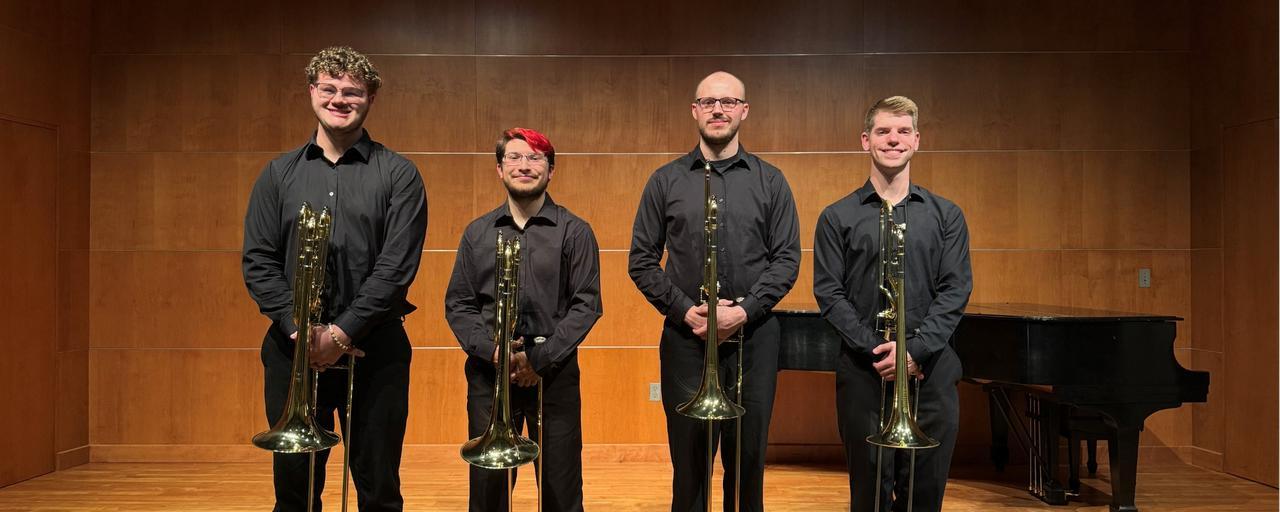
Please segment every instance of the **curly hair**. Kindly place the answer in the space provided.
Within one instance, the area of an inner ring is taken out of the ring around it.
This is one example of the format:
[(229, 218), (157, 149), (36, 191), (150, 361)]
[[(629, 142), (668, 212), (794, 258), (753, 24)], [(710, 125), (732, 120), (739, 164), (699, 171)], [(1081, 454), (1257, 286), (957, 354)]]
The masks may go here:
[(339, 78), (345, 75), (364, 84), (370, 94), (376, 94), (381, 84), (381, 79), (379, 73), (366, 56), (347, 46), (334, 46), (323, 49), (313, 57), (305, 69), (308, 83), (312, 85), (316, 84), (320, 74), (326, 74), (332, 77)]
[(864, 132), (870, 133), (874, 125), (874, 117), (880, 112), (886, 112), (897, 115), (907, 115), (911, 116), (913, 129), (917, 129), (918, 112), (919, 110), (917, 104), (912, 100), (904, 96), (892, 96), (880, 100), (873, 105), (867, 112), (864, 121)]

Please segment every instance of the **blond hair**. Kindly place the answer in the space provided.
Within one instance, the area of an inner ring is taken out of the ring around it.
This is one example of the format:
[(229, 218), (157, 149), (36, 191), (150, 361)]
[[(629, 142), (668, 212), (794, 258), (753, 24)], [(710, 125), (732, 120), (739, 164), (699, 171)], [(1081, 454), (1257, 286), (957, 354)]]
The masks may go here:
[(877, 114), (881, 112), (886, 112), (898, 115), (910, 115), (913, 129), (918, 129), (917, 125), (918, 117), (918, 105), (912, 100), (904, 96), (891, 96), (878, 101), (867, 111), (864, 123), (864, 132), (869, 134), (874, 126), (874, 119)]
[(381, 80), (378, 72), (365, 55), (349, 47), (343, 46), (334, 46), (323, 49), (313, 57), (305, 69), (308, 83), (312, 85), (316, 84), (320, 74), (326, 74), (334, 78), (340, 78), (345, 75), (356, 81), (362, 82), (370, 94), (375, 94), (381, 85)]

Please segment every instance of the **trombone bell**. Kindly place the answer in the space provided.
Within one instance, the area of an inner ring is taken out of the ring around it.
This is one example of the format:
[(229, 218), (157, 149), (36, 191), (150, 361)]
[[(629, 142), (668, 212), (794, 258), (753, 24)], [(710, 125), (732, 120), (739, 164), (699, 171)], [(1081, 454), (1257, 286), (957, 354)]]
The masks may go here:
[(507, 469), (517, 467), (529, 463), (538, 457), (540, 449), (536, 442), (524, 437), (516, 435), (506, 425), (498, 426), (492, 424), (483, 436), (467, 441), (460, 450), (461, 457), (469, 464), (488, 469)]
[(252, 440), (254, 445), (263, 449), (281, 453), (307, 453), (325, 450), (337, 445), (340, 441), (340, 437), (333, 432), (322, 429), (315, 425), (310, 416), (290, 415), (283, 426), (278, 424), (271, 430), (255, 435)]
[(917, 423), (913, 420), (900, 409), (895, 407), (885, 427), (878, 433), (867, 438), (867, 442), (881, 447), (899, 449), (925, 449), (937, 447), (940, 443), (936, 440), (931, 438), (920, 429)]

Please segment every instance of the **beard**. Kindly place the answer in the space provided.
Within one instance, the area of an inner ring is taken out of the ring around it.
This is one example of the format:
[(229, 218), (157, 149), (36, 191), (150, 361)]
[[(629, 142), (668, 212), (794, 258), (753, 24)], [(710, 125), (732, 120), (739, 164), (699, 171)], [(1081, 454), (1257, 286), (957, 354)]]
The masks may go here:
[(738, 131), (738, 126), (734, 124), (730, 123), (727, 131), (722, 135), (713, 134), (708, 132), (708, 127), (704, 124), (699, 124), (699, 132), (702, 140), (710, 146), (725, 146), (735, 138)]
[(547, 188), (550, 180), (549, 179), (541, 181), (530, 188), (525, 189), (517, 188), (508, 181), (504, 180), (505, 187), (510, 197), (518, 200), (531, 199), (537, 198), (543, 194)]

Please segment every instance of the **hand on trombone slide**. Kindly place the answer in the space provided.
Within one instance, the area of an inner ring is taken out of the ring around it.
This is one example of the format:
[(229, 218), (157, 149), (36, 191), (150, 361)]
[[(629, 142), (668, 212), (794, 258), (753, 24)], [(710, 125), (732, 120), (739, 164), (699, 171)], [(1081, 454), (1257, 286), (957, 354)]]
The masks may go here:
[[(511, 381), (516, 385), (522, 387), (530, 387), (538, 384), (540, 377), (533, 369), (528, 359), (526, 352), (522, 351), (512, 354), (510, 362), (511, 372)], [(523, 336), (512, 342), (512, 346), (513, 350), (520, 349), (523, 345)]]
[[(895, 350), (896, 342), (886, 342), (879, 345), (873, 349), (873, 354), (887, 354), (872, 365), (885, 381), (893, 381), (895, 378), (895, 361), (896, 354)], [(908, 373), (919, 379), (924, 379), (924, 373), (915, 362), (908, 353), (907, 359)]]
[[(510, 361), (510, 367), (512, 371), (511, 378), (512, 383), (522, 387), (528, 387), (536, 385), (540, 381), (540, 376), (533, 370), (531, 365), (528, 360), (527, 355), (522, 351), (518, 352), (523, 346), (523, 336), (512, 341), (511, 347), (513, 351)], [(495, 347), (491, 361), (496, 367), (498, 360), (498, 348)]]

